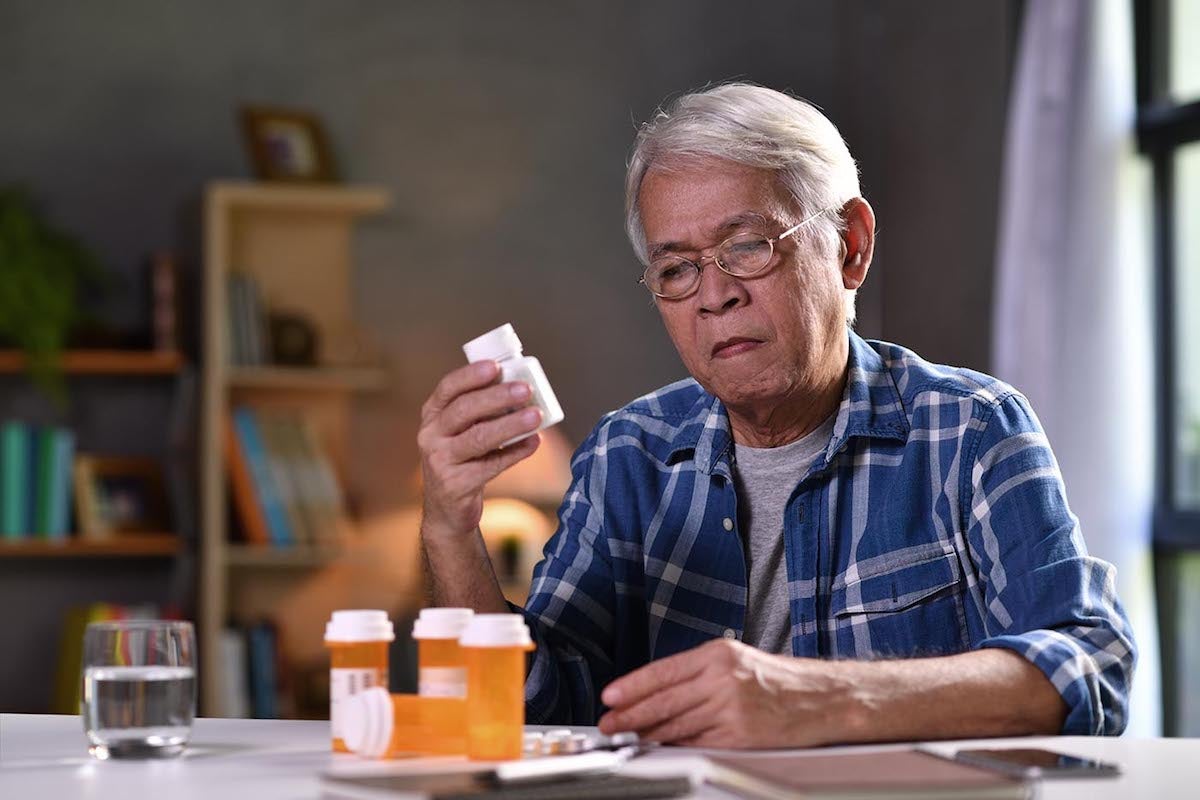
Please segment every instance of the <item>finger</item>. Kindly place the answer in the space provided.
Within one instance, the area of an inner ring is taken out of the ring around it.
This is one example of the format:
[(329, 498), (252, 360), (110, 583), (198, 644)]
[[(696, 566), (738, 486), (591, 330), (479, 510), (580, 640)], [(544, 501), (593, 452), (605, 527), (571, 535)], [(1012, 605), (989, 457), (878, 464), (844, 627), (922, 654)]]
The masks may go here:
[(663, 744), (681, 744), (697, 740), (719, 726), (719, 717), (715, 712), (714, 701), (689, 708), (682, 713), (644, 731), (638, 731), (640, 739)]
[(439, 413), (458, 396), (468, 391), (481, 388), (495, 382), (501, 373), (497, 362), (486, 360), (473, 363), (450, 372), (441, 379), (422, 408), (422, 419), (427, 420)]
[(697, 647), (691, 650), (652, 662), (628, 674), (609, 684), (604, 690), (601, 696), (602, 702), (611, 708), (618, 708), (631, 705), (645, 697), (666, 687), (686, 681), (700, 672), (708, 662), (708, 657), (699, 652)]
[(541, 440), (539, 435), (535, 434), (508, 447), (498, 450), (478, 461), (473, 465), (477, 472), (476, 478), (481, 486), (495, 477), (508, 468), (531, 455), (537, 450)]
[(478, 423), (450, 440), (447, 447), (447, 454), (454, 463), (462, 464), (479, 459), (501, 448), (503, 443), (521, 435), (536, 430), (542, 421), (541, 410), (536, 407), (528, 407), (495, 419)]
[(499, 417), (505, 413), (526, 406), (531, 398), (531, 389), (528, 384), (521, 382), (510, 382), (491, 385), (459, 395), (442, 410), (435, 424), (436, 429), (444, 435), (455, 436), (466, 430), (476, 423)]
[(624, 731), (632, 731), (639, 732), (656, 727), (701, 704), (710, 696), (709, 687), (701, 685), (701, 681), (692, 680), (666, 688), (645, 698), (635, 704), (610, 711), (598, 722), (602, 732), (609, 734)]

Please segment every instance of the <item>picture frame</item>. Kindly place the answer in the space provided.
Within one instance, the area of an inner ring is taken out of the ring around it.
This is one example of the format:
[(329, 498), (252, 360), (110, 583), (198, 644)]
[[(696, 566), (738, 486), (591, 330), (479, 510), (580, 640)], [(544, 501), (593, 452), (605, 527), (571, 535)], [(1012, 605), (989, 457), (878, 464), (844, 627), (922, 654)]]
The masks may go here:
[(73, 467), (74, 494), (79, 535), (84, 538), (108, 538), (124, 534), (164, 533), (170, 530), (168, 504), (162, 467), (155, 459), (136, 457), (105, 457), (81, 454), (76, 457)]
[(246, 147), (257, 179), (267, 181), (300, 182), (334, 182), (337, 178), (329, 143), (322, 124), (315, 115), (307, 111), (256, 106), (245, 106), (240, 109), (240, 119)]

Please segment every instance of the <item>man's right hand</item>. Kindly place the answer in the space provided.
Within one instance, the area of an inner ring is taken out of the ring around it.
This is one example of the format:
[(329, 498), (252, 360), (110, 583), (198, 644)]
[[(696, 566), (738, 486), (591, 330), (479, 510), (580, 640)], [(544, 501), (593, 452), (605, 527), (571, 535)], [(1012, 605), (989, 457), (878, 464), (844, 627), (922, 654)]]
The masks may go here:
[(460, 368), (444, 376), (422, 408), (421, 424), (417, 437), (424, 483), (423, 530), (428, 534), (435, 528), (446, 533), (464, 535), (476, 529), (482, 516), (483, 486), (501, 472), (534, 452), (541, 441), (536, 434), (502, 449), (500, 444), (517, 436), (537, 429), (541, 421), (541, 411), (535, 406), (527, 406), (531, 397), (531, 387), (521, 382), (499, 383), (500, 369), (494, 361), (481, 361)]

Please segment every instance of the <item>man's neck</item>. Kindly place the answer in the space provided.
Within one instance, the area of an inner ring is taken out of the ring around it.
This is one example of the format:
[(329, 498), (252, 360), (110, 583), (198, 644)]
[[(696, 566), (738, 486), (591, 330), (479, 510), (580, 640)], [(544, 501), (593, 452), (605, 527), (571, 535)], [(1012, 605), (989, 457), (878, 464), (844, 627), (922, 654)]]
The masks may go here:
[(837, 410), (844, 392), (848, 373), (848, 359), (843, 359), (839, 368), (830, 368), (825, 374), (788, 397), (748, 406), (726, 407), (734, 441), (741, 445), (760, 448), (778, 447), (795, 441), (815, 430)]

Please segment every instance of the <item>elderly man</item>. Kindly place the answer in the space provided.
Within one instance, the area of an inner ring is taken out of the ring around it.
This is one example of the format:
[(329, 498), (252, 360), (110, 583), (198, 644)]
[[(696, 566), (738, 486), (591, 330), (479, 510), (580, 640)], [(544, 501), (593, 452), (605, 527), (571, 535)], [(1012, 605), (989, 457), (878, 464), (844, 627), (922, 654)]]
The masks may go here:
[[(523, 610), (537, 641), (525, 688), (530, 722), (599, 724), (603, 731), (634, 730), (654, 741), (718, 747), (784, 747), (846, 742), (1043, 733), (1116, 734), (1124, 728), (1136, 647), (1115, 593), (1113, 566), (1088, 556), (1047, 440), (1026, 400), (1011, 387), (980, 373), (932, 364), (896, 345), (864, 340), (851, 331), (855, 295), (871, 264), (876, 219), (859, 191), (856, 166), (836, 128), (809, 104), (762, 87), (733, 84), (682, 97), (641, 129), (627, 175), (627, 228), (667, 331), (692, 377), (634, 401), (600, 421), (572, 460), (573, 481)], [(426, 483), (421, 539), (437, 603), (506, 611), (478, 529), (484, 482), (535, 451), (536, 436), (502, 450), (500, 444), (539, 425), (525, 385), (500, 383), (495, 364), (478, 363), (447, 374), (426, 403), (418, 439)]]

